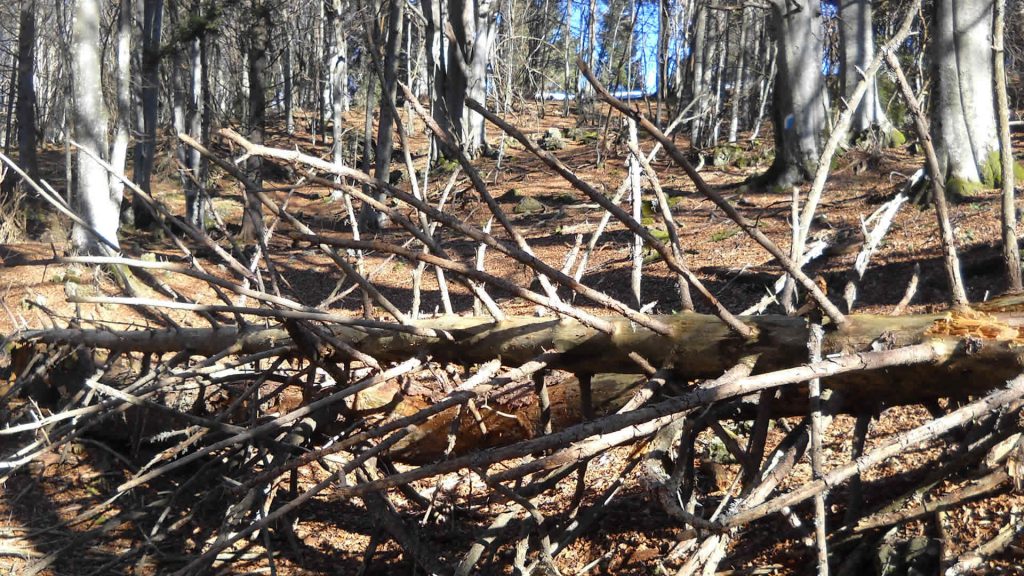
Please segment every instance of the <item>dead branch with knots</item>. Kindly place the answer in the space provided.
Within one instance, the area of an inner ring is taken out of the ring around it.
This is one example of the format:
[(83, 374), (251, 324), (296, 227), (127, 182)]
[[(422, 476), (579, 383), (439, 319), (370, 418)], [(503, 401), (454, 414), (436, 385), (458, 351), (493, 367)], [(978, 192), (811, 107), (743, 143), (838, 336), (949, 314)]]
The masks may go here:
[[(190, 252), (181, 263), (125, 256), (26, 259), (21, 265), (116, 267), (131, 282), (157, 274), (186, 276), (210, 289), (216, 300), (68, 292), (68, 301), (80, 306), (129, 307), (153, 318), (152, 326), (132, 327), (54, 316), (52, 326), (13, 333), (0, 403), (5, 423), (0, 478), (7, 481), (85, 442), (103, 443), (127, 463), (122, 478), (108, 484), (102, 504), (80, 512), (76, 524), (105, 518), (109, 531), (129, 521), (147, 536), (120, 561), (137, 562), (174, 551), (174, 574), (205, 574), (265, 558), (273, 566), (276, 548), (294, 546), (294, 529), (318, 506), (357, 508), (375, 518), (367, 558), (388, 538), (411, 563), (428, 573), (557, 572), (561, 555), (612, 512), (625, 491), (636, 489), (676, 532), (662, 563), (683, 574), (714, 573), (735, 541), (768, 525), (816, 550), (818, 573), (855, 570), (858, 551), (887, 537), (888, 530), (990, 495), (1021, 488), (1023, 469), (1020, 411), (1024, 403), (1024, 297), (1006, 297), (969, 308), (958, 276), (951, 274), (953, 311), (902, 315), (843, 314), (803, 268), (802, 236), (789, 254), (701, 177), (675, 143), (635, 108), (615, 99), (579, 62), (598, 96), (649, 134), (706, 197), (768, 253), (813, 303), (811, 318), (777, 315), (742, 316), (728, 309), (684, 261), (685, 247), (673, 224), (664, 243), (614, 197), (606, 196), (513, 126), (474, 101), (467, 104), (621, 223), (636, 244), (657, 253), (678, 283), (683, 313), (659, 315), (588, 285), (570, 261), (558, 265), (541, 259), (492, 196), (477, 168), (411, 96), (409, 100), (443, 149), (450, 152), (502, 232), (475, 225), (445, 204), (457, 175), (436, 204), (424, 189), (405, 190), (373, 175), (302, 152), (264, 146), (224, 128), (216, 148), (180, 134), (179, 139), (231, 175), (276, 223), (263, 230), (258, 252), (230, 252), (187, 223), (174, 222), (224, 266), (200, 268)], [(280, 163), (390, 218), (395, 230), (374, 237), (318, 232), (237, 167), (249, 156)], [(282, 263), (269, 247), (275, 235), (326, 256), (346, 286), (363, 294), (363, 310), (339, 312), (292, 297), (274, 268)], [(434, 269), (446, 292), (465, 294), (466, 309), (438, 316), (403, 310), (369, 272), (371, 256)], [(935, 415), (887, 438), (871, 437), (869, 422), (886, 408), (912, 404), (929, 405)], [(973, 550), (957, 550), (947, 573), (963, 573), (1009, 545), (1022, 532), (1019, 517)], [(911, 451), (919, 453), (902, 471), (911, 494), (884, 495), (862, 489), (863, 477)], [(882, 208), (863, 254), (848, 276), (853, 294), (903, 198)], [(634, 134), (629, 143), (635, 177), (645, 173), (668, 220), (672, 219), (650, 155), (645, 157)], [(857, 436), (851, 454), (825, 458), (824, 437)], [(494, 257), (526, 270), (536, 283), (517, 281), (487, 268)], [(948, 263), (957, 265), (942, 202), (938, 225)], [(165, 311), (196, 314), (210, 327), (171, 325)], [(467, 537), (444, 549), (430, 528), (443, 525)], [(507, 313), (509, 302), (524, 302), (540, 311), (534, 317)], [(800, 218), (805, 227), (813, 217), (824, 175)], [(576, 485), (567, 507), (550, 498), (571, 480)], [(710, 315), (690, 311), (689, 290), (701, 296)]]

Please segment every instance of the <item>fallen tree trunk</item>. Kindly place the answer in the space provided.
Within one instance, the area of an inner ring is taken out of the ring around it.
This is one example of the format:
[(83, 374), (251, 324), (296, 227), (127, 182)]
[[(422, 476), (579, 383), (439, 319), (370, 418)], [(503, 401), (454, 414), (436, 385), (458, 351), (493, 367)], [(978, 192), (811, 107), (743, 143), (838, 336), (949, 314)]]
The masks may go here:
[[(547, 368), (581, 375), (642, 373), (642, 369), (629, 354), (638, 354), (651, 365), (666, 367), (678, 385), (718, 376), (745, 357), (757, 356), (753, 374), (768, 372), (806, 363), (807, 322), (802, 318), (766, 315), (743, 319), (757, 331), (757, 337), (744, 340), (714, 316), (688, 313), (657, 318), (673, 329), (669, 339), (615, 317), (604, 318), (616, 328), (610, 336), (571, 320), (527, 317), (509, 318), (501, 322), (475, 317), (444, 317), (411, 322), (417, 330), (393, 331), (375, 327), (335, 326), (331, 330), (338, 341), (381, 362), (401, 361), (422, 354), (438, 362), (472, 365), (499, 358), (505, 366), (517, 366), (543, 353), (558, 353)], [(843, 394), (845, 408), (853, 410), (919, 402), (942, 397), (960, 397), (983, 393), (1024, 371), (1024, 315), (1019, 298), (990, 304), (982, 311), (969, 310), (896, 317), (852, 314), (844, 328), (827, 332), (823, 345), (824, 357), (930, 343), (948, 350), (943, 362), (828, 377), (822, 384)], [(291, 344), (288, 332), (282, 327), (239, 331), (233, 328), (123, 331), (70, 329), (26, 331), (18, 338), (21, 342), (66, 343), (120, 352), (166, 353), (185, 350), (204, 357), (230, 349), (236, 354), (249, 354)], [(344, 350), (334, 350), (325, 356), (340, 361), (349, 358)]]

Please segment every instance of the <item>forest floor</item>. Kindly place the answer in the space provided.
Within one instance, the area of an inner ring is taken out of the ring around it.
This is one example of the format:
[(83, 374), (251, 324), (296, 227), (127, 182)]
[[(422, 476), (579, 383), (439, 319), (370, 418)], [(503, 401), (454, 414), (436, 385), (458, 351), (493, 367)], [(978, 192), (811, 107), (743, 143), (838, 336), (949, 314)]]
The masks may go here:
[[(151, 515), (159, 514), (162, 491), (188, 476), (166, 479), (105, 506), (105, 513), (83, 522), (75, 516), (99, 503), (143, 461), (123, 456), (132, 449), (100, 438), (87, 439), (6, 479), (0, 490), (0, 574), (159, 574), (171, 571), (202, 546), (223, 515), (198, 511), (176, 531), (179, 541), (147, 542)], [(281, 575), (414, 573), (412, 560), (385, 535), (359, 502), (332, 499), (328, 490), (313, 504), (299, 509), (282, 537), (251, 544), (226, 573), (269, 572), (267, 545), (273, 550), (273, 569)], [(67, 250), (63, 242), (34, 241), (0, 246), (0, 334), (72, 321), (138, 328), (156, 322), (150, 312), (113, 305), (70, 305), (64, 299), (70, 285), (99, 295), (117, 293), (110, 279), (90, 268), (41, 262)], [(696, 190), (683, 173), (662, 155), (653, 164), (669, 197), (688, 264), (730, 311), (743, 310), (763, 297), (779, 273), (778, 265)], [(508, 138), (501, 159), (481, 158), (477, 164), (491, 191), (539, 257), (559, 268), (579, 235), (592, 232), (604, 211)], [(682, 530), (646, 491), (633, 470), (590, 530), (554, 559), (561, 574), (672, 574), (681, 566), (677, 539)], [(933, 208), (904, 204), (860, 285), (855, 312), (886, 314), (894, 310), (919, 263), (920, 283), (908, 313), (946, 308), (948, 299)], [(892, 197), (924, 162), (905, 148), (876, 151), (854, 147), (836, 160), (819, 213), (828, 221), (815, 231), (823, 238), (845, 235)], [(451, 507), (452, 498), (482, 490), (479, 477), (466, 471), (415, 485), (421, 492), (438, 496), (433, 510), (403, 509), (424, 548), (452, 566), (505, 505)], [(576, 117), (561, 117), (558, 104), (549, 104), (542, 119), (531, 104), (510, 121), (535, 139), (554, 126), (573, 136), (556, 155), (582, 179), (606, 191), (614, 191), (624, 178), (626, 147), (619, 143), (617, 128), (578, 126)], [(999, 192), (990, 190), (950, 207), (970, 300), (981, 301), (1005, 292), (1000, 249)], [(939, 544), (942, 556), (949, 559), (976, 547), (1024, 511), (1024, 495), (1003, 493), (905, 524), (890, 540), (905, 543), (921, 536)], [(702, 174), (782, 247), (789, 246), (790, 194), (738, 188), (746, 178), (766, 168), (772, 154), (769, 130), (761, 141), (742, 141), (729, 163), (704, 166)], [(804, 543), (804, 533), (776, 515), (740, 532), (719, 570), (732, 574), (813, 574), (814, 548)], [(280, 291), (300, 302), (358, 315), (361, 301), (357, 291), (337, 299), (339, 271), (330, 260), (307, 243), (291, 241), (282, 223), (270, 243), (273, 261), (286, 285)], [(320, 185), (289, 188), (295, 179), (283, 169), (266, 171), (266, 186), (297, 217), (324, 236), (350, 236), (344, 205)], [(611, 224), (582, 278), (584, 283), (637, 306), (630, 292), (629, 234), (622, 225)], [(912, 450), (865, 473), (865, 510), (881, 495), (898, 494), (919, 480), (902, 472), (939, 448)], [(368, 252), (365, 265), (375, 285), (404, 311), (412, 305), (411, 267)], [(681, 309), (675, 281), (662, 262), (645, 265), (641, 304), (668, 315)], [(587, 470), (588, 506), (621, 476), (632, 449), (627, 446), (595, 459)], [(125, 255), (180, 261), (182, 256), (163, 233), (124, 229), (121, 242)], [(885, 409), (871, 424), (868, 445), (875, 445), (932, 417), (921, 407)], [(839, 247), (807, 266), (825, 279), (837, 304), (856, 253)], [(230, 231), (236, 231), (242, 209), (241, 186), (215, 171), (218, 189), (212, 204)], [(464, 220), (482, 226), (490, 215), (463, 174), (455, 182), (449, 204)], [(184, 210), (168, 138), (155, 183), (156, 195), (178, 215)], [(309, 134), (308, 124), (300, 121), (295, 135), (273, 131), (266, 144), (329, 158), (329, 147)], [(827, 468), (849, 461), (852, 418), (840, 416), (826, 436)], [(1024, 574), (1024, 543), (1017, 542), (978, 571), (987, 574)], [(544, 517), (559, 517), (572, 502), (574, 483), (571, 479), (534, 502)], [(522, 286), (534, 281), (531, 272), (488, 251), (485, 270)], [(209, 286), (177, 274), (160, 279), (194, 301), (214, 302)], [(422, 315), (436, 314), (443, 306), (433, 274), (423, 274)], [(59, 191), (63, 185), (63, 151), (50, 149), (43, 155), (47, 179)], [(485, 573), (509, 573), (515, 544), (507, 540), (496, 555), (481, 564)], [(427, 140), (414, 121), (410, 148), (419, 170), (426, 164)], [(477, 246), (467, 240), (441, 236), (452, 255), (471, 259)], [(467, 290), (451, 285), (454, 312), (467, 313), (474, 303)], [(534, 315), (534, 305), (496, 294), (507, 313)], [(299, 473), (298, 489), (323, 481), (327, 473), (315, 465)], [(830, 494), (830, 518), (840, 522), (847, 501), (842, 490)], [(182, 326), (206, 326), (197, 315), (177, 310), (163, 311)], [(451, 173), (432, 171), (429, 196), (435, 199)], [(229, 277), (210, 255), (198, 250), (201, 263), (213, 274)], [(379, 238), (401, 244), (406, 233), (395, 225), (379, 233)], [(712, 474), (707, 481), (728, 485), (739, 465), (725, 463), (725, 479)], [(792, 486), (810, 478), (809, 465), (803, 463), (787, 482)], [(0, 437), (4, 455), (16, 446), (12, 437)], [(524, 197), (540, 201), (539, 207), (523, 213)], [(1019, 157), (1024, 155), (1024, 133), (1014, 134)], [(929, 497), (958, 489), (956, 485), (939, 485)], [(500, 147), (501, 137), (490, 126), (489, 143)], [(216, 152), (237, 157), (241, 152), (219, 145)], [(796, 513), (809, 525), (812, 514), (801, 507)], [(356, 133), (363, 122), (353, 114), (351, 124)], [(648, 151), (653, 143), (641, 136), (641, 150)], [(577, 305), (600, 313), (598, 307), (576, 300)], [(709, 309), (695, 294), (698, 312)], [(120, 513), (139, 509), (138, 518)]]

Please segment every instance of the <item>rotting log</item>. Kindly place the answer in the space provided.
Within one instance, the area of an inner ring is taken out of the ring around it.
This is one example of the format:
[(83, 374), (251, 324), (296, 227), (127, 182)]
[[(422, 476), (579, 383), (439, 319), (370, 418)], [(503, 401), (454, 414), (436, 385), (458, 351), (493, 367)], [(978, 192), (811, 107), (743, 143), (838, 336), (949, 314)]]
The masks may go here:
[[(495, 323), (491, 318), (445, 317), (415, 321), (412, 326), (438, 331), (438, 337), (366, 327), (334, 326), (332, 330), (336, 339), (382, 362), (401, 361), (424, 353), (437, 362), (471, 365), (499, 358), (505, 366), (517, 366), (547, 351), (560, 353), (548, 368), (579, 374), (635, 374), (641, 370), (628, 354), (636, 352), (652, 364), (668, 368), (680, 387), (697, 380), (716, 377), (746, 356), (757, 355), (754, 375), (806, 363), (807, 322), (801, 318), (770, 315), (743, 318), (758, 330), (756, 339), (743, 339), (714, 316), (688, 313), (657, 318), (672, 328), (673, 336), (668, 339), (616, 317), (605, 318), (616, 327), (610, 336), (567, 319), (514, 317)], [(977, 310), (899, 316), (852, 315), (844, 328), (827, 332), (823, 345), (824, 357), (934, 342), (949, 350), (948, 358), (939, 364), (905, 367), (877, 372), (843, 374), (826, 379), (823, 385), (843, 394), (844, 404), (852, 409), (919, 402), (939, 397), (961, 397), (985, 392), (1024, 371), (1024, 297), (999, 300)], [(121, 352), (161, 353), (185, 350), (204, 357), (233, 347), (238, 354), (254, 353), (291, 343), (286, 329), (280, 327), (239, 331), (233, 328), (123, 331), (68, 329), (25, 331), (17, 339), (22, 342), (66, 343)], [(336, 350), (331, 358), (342, 359), (345, 353)]]

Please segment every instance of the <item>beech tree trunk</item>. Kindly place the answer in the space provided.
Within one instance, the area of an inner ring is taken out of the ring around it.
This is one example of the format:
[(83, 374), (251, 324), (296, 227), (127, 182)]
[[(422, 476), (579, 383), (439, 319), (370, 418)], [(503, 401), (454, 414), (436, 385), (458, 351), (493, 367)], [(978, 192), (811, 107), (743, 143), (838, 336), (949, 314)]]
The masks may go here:
[[(85, 254), (102, 254), (110, 247), (118, 247), (117, 235), (119, 220), (120, 195), (110, 188), (106, 169), (92, 158), (89, 153), (101, 159), (107, 156), (107, 114), (102, 95), (100, 36), (100, 23), (104, 8), (102, 0), (76, 0), (72, 31), (74, 113), (75, 139), (82, 148), (77, 157), (75, 205), (79, 216), (91, 227), (92, 231), (76, 223), (72, 239), (75, 250)], [(99, 240), (96, 234), (104, 239)]]
[[(873, 12), (871, 0), (845, 0), (840, 6), (840, 44), (842, 55), (843, 96), (849, 97), (863, 77), (863, 71), (867, 69), (875, 54), (873, 26)], [(851, 138), (855, 139), (870, 130), (875, 129), (887, 140), (892, 129), (879, 98), (875, 78), (870, 78), (870, 85), (852, 119), (851, 128)]]
[(812, 178), (821, 152), (821, 136), (825, 125), (824, 78), (822, 73), (823, 35), (819, 3), (811, 0), (772, 0), (771, 5), (771, 22), (774, 28), (777, 48), (777, 69), (772, 110), (775, 133), (775, 160), (767, 172), (758, 179), (760, 184), (772, 187), (786, 187)]
[(993, 22), (993, 0), (935, 0), (934, 5), (931, 50), (933, 80), (930, 129), (942, 173), (935, 176), (947, 183), (947, 191), (953, 194), (970, 194), (979, 188), (981, 183), (988, 187), (999, 185), (1000, 169), (995, 104), (993, 93), (992, 30)]
[[(431, 0), (426, 3), (428, 59), (434, 79), (433, 87), (432, 114), (439, 125), (454, 137), (465, 154), (472, 158), (478, 155), (484, 146), (483, 117), (464, 106), (467, 97), (483, 104), (486, 100), (486, 81), (488, 61), (497, 30), (496, 22), (498, 6), (495, 0)], [(452, 33), (451, 40), (445, 36), (446, 26)]]

